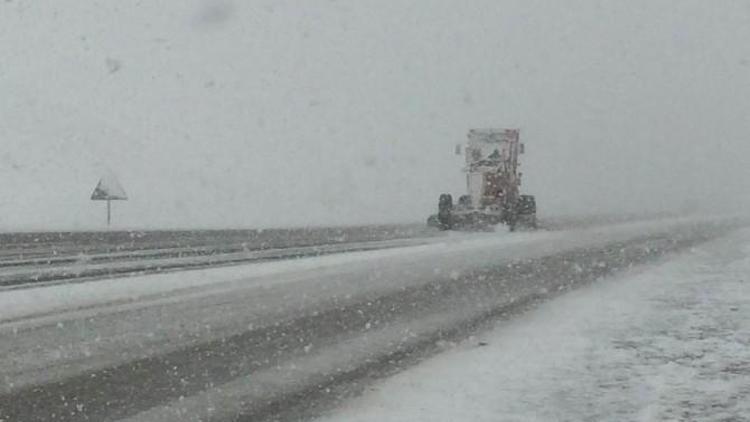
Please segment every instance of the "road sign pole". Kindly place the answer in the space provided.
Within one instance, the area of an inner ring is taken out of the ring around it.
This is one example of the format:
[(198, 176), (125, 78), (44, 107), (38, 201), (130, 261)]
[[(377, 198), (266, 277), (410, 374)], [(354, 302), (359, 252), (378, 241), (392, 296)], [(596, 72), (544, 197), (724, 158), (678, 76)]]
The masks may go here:
[(107, 179), (103, 178), (100, 179), (91, 196), (91, 200), (95, 200), (99, 201), (103, 200), (107, 200), (107, 227), (111, 227), (111, 200), (128, 200), (127, 195), (124, 190), (115, 179)]

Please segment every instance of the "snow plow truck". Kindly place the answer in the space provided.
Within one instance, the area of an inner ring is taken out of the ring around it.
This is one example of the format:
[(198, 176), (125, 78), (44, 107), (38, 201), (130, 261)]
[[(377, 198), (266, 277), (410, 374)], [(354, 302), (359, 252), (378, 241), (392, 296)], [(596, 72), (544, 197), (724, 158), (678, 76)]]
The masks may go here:
[[(467, 142), (464, 149), (467, 193), (459, 197), (455, 204), (452, 195), (445, 193), (440, 195), (438, 202), (438, 212), (428, 218), (428, 225), (444, 230), (483, 230), (499, 224), (507, 225), (511, 231), (521, 228), (536, 228), (536, 204), (534, 196), (520, 194), (521, 176), (519, 170), (519, 157), (524, 151), (524, 145), (519, 141), (519, 129), (471, 129), (468, 134)], [(456, 149), (457, 154), (462, 153), (460, 144)]]

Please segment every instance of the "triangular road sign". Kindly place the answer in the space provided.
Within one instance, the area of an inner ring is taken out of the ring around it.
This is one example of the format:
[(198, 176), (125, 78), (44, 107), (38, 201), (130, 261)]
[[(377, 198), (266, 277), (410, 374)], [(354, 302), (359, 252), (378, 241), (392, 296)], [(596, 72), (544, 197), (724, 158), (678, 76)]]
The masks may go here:
[(127, 200), (127, 194), (117, 180), (113, 177), (101, 177), (91, 196), (91, 200)]

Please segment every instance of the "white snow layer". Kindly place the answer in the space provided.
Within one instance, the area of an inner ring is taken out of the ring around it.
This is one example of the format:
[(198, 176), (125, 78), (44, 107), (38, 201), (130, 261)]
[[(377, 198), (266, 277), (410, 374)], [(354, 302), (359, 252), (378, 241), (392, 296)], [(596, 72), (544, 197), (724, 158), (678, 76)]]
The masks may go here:
[(178, 299), (174, 292), (201, 294), (197, 289), (220, 288), (231, 283), (241, 283), (243, 288), (282, 284), (286, 276), (331, 268), (339, 268), (350, 270), (356, 265), (365, 263), (392, 267), (417, 260), (425, 262), (440, 262), (448, 257), (460, 257), (462, 253), (467, 259), (480, 259), (482, 253), (491, 255), (494, 260), (512, 252), (507, 248), (514, 247), (514, 253), (529, 257), (549, 253), (555, 250), (620, 239), (625, 239), (650, 233), (669, 230), (693, 223), (691, 219), (672, 219), (619, 224), (612, 226), (553, 232), (520, 233), (511, 235), (505, 232), (464, 235), (452, 234), (443, 238), (430, 239), (430, 244), (371, 251), (338, 254), (328, 256), (168, 273), (126, 277), (82, 283), (56, 285), (0, 292), (0, 324), (22, 318), (27, 319), (93, 307), (107, 307), (114, 311), (114, 305), (120, 306), (124, 303), (138, 303), (144, 306), (148, 301)]
[(750, 420), (750, 231), (744, 230), (729, 237), (703, 245), (657, 267), (607, 280), (567, 294), (511, 321), (498, 323), (495, 329), (379, 384), (322, 420), (327, 422), (412, 421), (719, 421)]
[[(282, 284), (285, 279), (278, 276), (303, 273), (335, 267), (348, 267), (358, 263), (375, 261), (408, 255), (416, 256), (449, 250), (510, 244), (543, 238), (548, 234), (541, 232), (508, 237), (505, 233), (478, 234), (471, 236), (460, 235), (434, 239), (424, 239), (425, 245), (389, 248), (369, 251), (344, 253), (314, 257), (213, 268), (123, 277), (79, 283), (67, 283), (0, 292), (0, 323), (23, 318), (40, 317), (49, 314), (97, 306), (111, 306), (126, 303), (159, 300), (176, 291), (191, 294), (202, 287), (221, 285), (234, 282), (242, 282), (243, 287), (262, 287), (268, 284)], [(266, 277), (276, 276), (271, 283)]]

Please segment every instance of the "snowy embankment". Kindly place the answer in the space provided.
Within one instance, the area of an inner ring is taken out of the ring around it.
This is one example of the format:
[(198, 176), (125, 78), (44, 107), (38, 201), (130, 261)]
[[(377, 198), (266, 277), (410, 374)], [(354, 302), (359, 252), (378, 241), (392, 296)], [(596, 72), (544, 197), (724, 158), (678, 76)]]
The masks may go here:
[(569, 293), (511, 321), (500, 322), (494, 329), (456, 346), (452, 350), (374, 386), (363, 396), (353, 400), (321, 420), (328, 422), (403, 421), (505, 421), (660, 420), (708, 421), (747, 420), (750, 416), (750, 230), (746, 229), (722, 239), (704, 244), (654, 268), (640, 269)]

